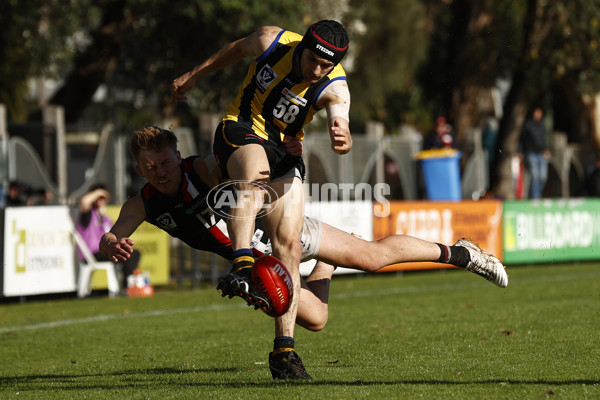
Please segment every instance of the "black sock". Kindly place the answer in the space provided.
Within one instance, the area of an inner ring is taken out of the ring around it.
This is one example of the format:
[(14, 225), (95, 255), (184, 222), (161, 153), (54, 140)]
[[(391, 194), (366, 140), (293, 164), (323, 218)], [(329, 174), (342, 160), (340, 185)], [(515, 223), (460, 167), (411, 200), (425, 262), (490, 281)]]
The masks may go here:
[(441, 263), (448, 263), (448, 262), (450, 258), (450, 248), (447, 246), (440, 243), (435, 243), (439, 246), (441, 253), (440, 257), (436, 261), (436, 262)]
[(232, 262), (233, 266), (232, 270), (235, 271), (253, 266), (255, 260), (251, 248), (244, 248), (236, 250), (232, 254)]
[(273, 355), (285, 352), (290, 352), (294, 350), (294, 348), (295, 340), (291, 337), (286, 336), (282, 336), (274, 339), (274, 344), (273, 351)]
[(459, 246), (447, 246), (439, 243), (435, 243), (440, 247), (441, 255), (437, 262), (442, 263), (451, 264), (460, 267), (465, 268), (468, 264), (470, 260), (470, 255), (468, 251), (465, 247)]

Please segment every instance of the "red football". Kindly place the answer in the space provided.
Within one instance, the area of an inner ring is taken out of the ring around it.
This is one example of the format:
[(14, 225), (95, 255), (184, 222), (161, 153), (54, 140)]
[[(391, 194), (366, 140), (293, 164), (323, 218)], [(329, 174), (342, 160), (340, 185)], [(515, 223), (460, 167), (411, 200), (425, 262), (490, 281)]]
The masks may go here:
[(272, 317), (278, 317), (286, 313), (289, 307), (293, 293), (293, 285), (291, 276), (289, 272), (282, 262), (275, 257), (266, 255), (256, 259), (251, 271), (251, 279), (256, 289), (268, 297), (272, 305), (271, 309), (266, 311), (266, 314)]

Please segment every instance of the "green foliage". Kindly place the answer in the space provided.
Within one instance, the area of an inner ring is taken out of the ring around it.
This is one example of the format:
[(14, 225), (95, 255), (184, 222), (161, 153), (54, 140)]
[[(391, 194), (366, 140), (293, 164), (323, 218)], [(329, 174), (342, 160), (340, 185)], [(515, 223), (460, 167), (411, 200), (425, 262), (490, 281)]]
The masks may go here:
[(439, 0), (428, 0), (424, 2), (427, 6), (431, 35), (427, 59), (417, 74), (417, 82), (423, 89), (424, 97), (432, 104), (432, 108), (446, 113), (450, 111), (453, 90), (459, 90), (467, 84), (474, 84), (484, 87), (493, 87), (499, 78), (510, 78), (521, 53), (523, 44), (522, 26), (525, 8), (522, 2), (515, 2), (511, 0), (467, 2), (456, 1), (450, 2)]
[(0, 102), (6, 103), (10, 114), (15, 120), (24, 120), (27, 115), (27, 84), (30, 79), (42, 76), (50, 78), (60, 78), (69, 65), (75, 52), (85, 46), (89, 26), (93, 25), (98, 15), (98, 8), (93, 6), (92, 0), (72, 1), (50, 0), (33, 0), (29, 1), (7, 0), (0, 3)]
[(79, 50), (87, 44), (85, 38), (90, 25), (94, 23), (98, 16), (98, 9), (91, 0), (74, 1), (46, 0), (34, 0), (26, 2), (14, 0), (9, 0), (1, 3), (0, 8), (0, 21), (2, 25), (1, 67), (3, 73), (0, 79), (7, 79), (12, 76), (18, 76), (22, 78), (39, 75), (44, 75), (48, 77), (55, 77), (70, 65), (70, 60), (75, 51)]
[[(531, 69), (533, 79), (527, 95), (531, 97), (547, 92), (557, 80), (568, 79), (583, 95), (600, 91), (600, 54), (599, 50), (600, 3), (586, 0), (525, 2), (511, 0), (453, 1), (443, 0), (337, 0), (328, 2), (280, 0), (247, 1), (241, 0), (32, 0), (28, 1), (8, 0), (0, 2), (0, 101), (7, 104), (11, 120), (25, 120), (30, 105), (26, 95), (29, 82), (39, 76), (62, 80), (72, 68), (75, 55), (86, 51), (110, 5), (125, 3), (125, 16), (122, 22), (127, 28), (126, 34), (119, 39), (120, 54), (114, 70), (107, 71), (106, 83), (121, 94), (119, 106), (131, 113), (141, 109), (161, 112), (168, 100), (172, 80), (192, 68), (227, 43), (249, 34), (262, 25), (276, 25), (301, 33), (311, 21), (324, 18), (339, 19), (346, 25), (351, 37), (351, 50), (344, 63), (349, 73), (352, 102), (351, 120), (354, 131), (361, 131), (368, 119), (384, 121), (389, 130), (395, 129), (400, 120), (409, 120), (421, 126), (435, 108), (448, 108), (454, 95), (469, 83), (485, 87), (493, 86), (499, 78), (511, 78), (519, 68)], [(190, 94), (189, 111), (194, 114), (204, 111), (221, 112), (234, 95), (245, 73), (247, 63), (241, 63), (203, 78)], [(542, 40), (536, 51), (527, 40), (525, 18), (528, 4), (537, 7), (535, 25), (541, 34), (531, 40)], [(185, 112), (185, 105), (176, 110)]]
[[(241, 0), (208, 1), (196, 0), (157, 1), (151, 1), (152, 7), (147, 6), (148, 1), (132, 1), (130, 5), (134, 22), (130, 31), (127, 35), (123, 53), (111, 84), (116, 87), (134, 90), (153, 103), (167, 101), (172, 80), (190, 70), (228, 43), (250, 34), (262, 25), (275, 25), (292, 30), (305, 29), (302, 23), (303, 6), (301, 2), (270, 0), (249, 2)], [(190, 104), (195, 110), (222, 111), (234, 95), (244, 76), (247, 63), (242, 63), (217, 72), (198, 82), (196, 88), (189, 94)]]
[[(172, 80), (195, 66), (227, 43), (249, 34), (262, 25), (278, 25), (292, 30), (305, 29), (303, 22), (304, 8), (302, 2), (270, 0), (248, 2), (241, 0), (206, 1), (168, 0), (123, 0), (126, 5), (126, 20), (122, 22), (129, 26), (115, 73), (107, 77), (107, 82), (124, 93), (135, 93), (138, 107), (146, 105), (160, 105), (168, 95)], [(60, 79), (65, 77), (76, 53), (84, 52), (100, 22), (102, 15), (115, 0), (50, 1), (40, 0), (26, 2), (11, 0), (0, 3), (0, 19), (3, 31), (0, 40), (0, 101), (8, 104), (11, 117), (22, 120), (28, 113), (24, 100), (26, 84), (29, 79), (41, 76)], [(225, 97), (231, 98), (239, 84), (244, 69), (241, 65), (215, 74), (198, 85), (197, 92), (191, 96), (201, 99), (199, 106), (207, 110), (222, 110)]]
[(599, 398), (600, 392), (597, 363), (600, 353), (595, 343), (600, 325), (597, 306), (600, 272), (598, 263), (510, 267), (511, 283), (503, 290), (464, 270), (365, 276), (335, 276), (329, 303), (330, 321), (323, 331), (316, 333), (296, 329), (296, 349), (314, 380), (309, 382), (280, 382), (271, 380), (266, 362), (272, 344), (273, 320), (243, 305), (239, 299), (222, 299), (213, 288), (192, 292), (158, 291), (154, 298), (139, 299), (98, 297), (82, 300), (31, 301), (24, 304), (4, 304), (0, 309), (0, 355), (4, 361), (0, 366), (0, 397), (34, 399), (92, 398), (115, 399), (131, 398), (160, 399), (281, 399), (283, 392), (287, 399), (392, 399), (404, 398), (485, 399)]
[(578, 82), (579, 89), (584, 93), (589, 94), (597, 93), (600, 89), (600, 75), (598, 71), (600, 67), (599, 41), (600, 33), (600, 3), (581, 0), (574, 0), (567, 2), (554, 4), (552, 10), (548, 12), (555, 23), (553, 29), (548, 46), (545, 46), (539, 57), (547, 61), (546, 65), (554, 79), (559, 79), (564, 76), (569, 76), (573, 81)]
[(356, 22), (349, 25), (352, 49), (349, 75), (352, 98), (352, 119), (354, 124), (363, 125), (368, 119), (388, 121), (390, 126), (397, 122), (401, 110), (390, 110), (387, 105), (402, 97), (410, 98), (414, 88), (414, 73), (425, 58), (428, 46), (425, 9), (421, 3), (408, 0), (363, 1), (351, 0), (348, 19)]

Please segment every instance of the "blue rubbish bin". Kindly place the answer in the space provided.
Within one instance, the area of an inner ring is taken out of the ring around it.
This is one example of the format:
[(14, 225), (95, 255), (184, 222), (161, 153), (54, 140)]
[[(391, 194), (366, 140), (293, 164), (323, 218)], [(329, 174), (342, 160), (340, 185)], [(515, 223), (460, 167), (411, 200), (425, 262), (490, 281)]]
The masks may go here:
[(415, 158), (420, 162), (423, 174), (428, 200), (445, 200), (458, 201), (462, 199), (461, 182), (459, 160), (462, 154), (457, 149), (443, 149), (425, 150), (418, 153)]

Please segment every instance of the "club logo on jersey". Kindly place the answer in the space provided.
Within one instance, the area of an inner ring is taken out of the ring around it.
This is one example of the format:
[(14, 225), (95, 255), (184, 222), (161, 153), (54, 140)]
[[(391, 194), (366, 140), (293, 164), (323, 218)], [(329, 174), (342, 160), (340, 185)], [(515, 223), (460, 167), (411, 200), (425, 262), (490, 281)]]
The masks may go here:
[(200, 211), (204, 210), (206, 207), (206, 197), (200, 196), (196, 196), (188, 206), (185, 210), (186, 214), (193, 214)]
[(271, 67), (267, 64), (265, 64), (256, 75), (256, 82), (257, 86), (261, 93), (264, 93), (268, 87), (278, 76)]
[(171, 215), (167, 212), (157, 217), (156, 220), (157, 224), (162, 228), (167, 231), (176, 229), (177, 225)]
[[(253, 181), (232, 180), (220, 184), (213, 188), (208, 194), (208, 206), (212, 212), (222, 218), (252, 219), (261, 217), (268, 214), (274, 210), (273, 204), (278, 197), (276, 192), (268, 185), (264, 183)], [(260, 207), (256, 216), (240, 217), (236, 212), (239, 208), (243, 208), (249, 203), (253, 203), (254, 207)]]
[(306, 99), (294, 93), (287, 88), (282, 89), (282, 93), (286, 99), (294, 103), (295, 104), (300, 105), (303, 107), (305, 107), (307, 103)]

